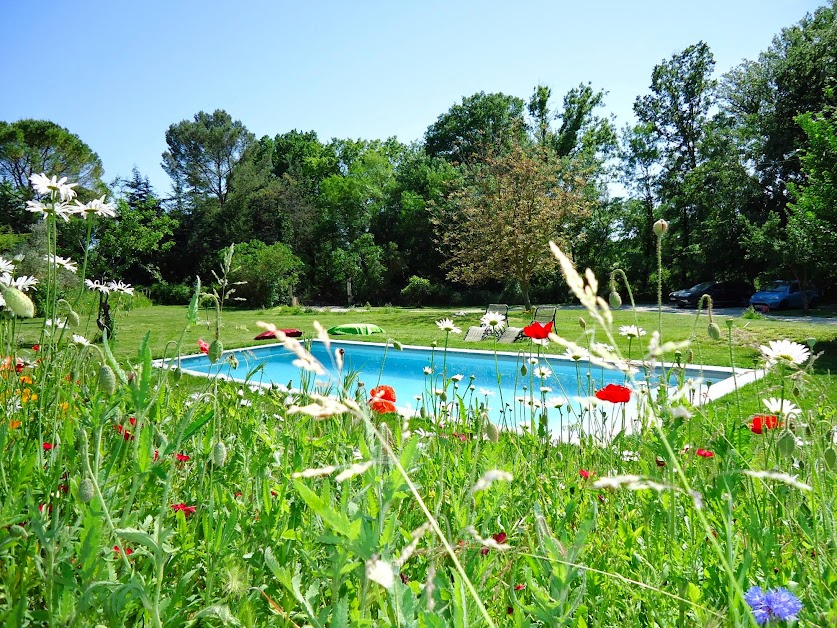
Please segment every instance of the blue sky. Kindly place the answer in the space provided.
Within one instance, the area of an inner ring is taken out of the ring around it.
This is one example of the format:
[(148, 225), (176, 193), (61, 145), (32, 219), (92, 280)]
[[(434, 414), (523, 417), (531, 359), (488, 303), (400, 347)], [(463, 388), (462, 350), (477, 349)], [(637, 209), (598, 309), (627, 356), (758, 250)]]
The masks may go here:
[(718, 75), (765, 50), (779, 29), (793, 24), (825, 2), (814, 0), (593, 0), (379, 1), (259, 1), (173, 0), (57, 2), (26, 3), (0, 0), (0, 39), (6, 52), (0, 59), (4, 87), (0, 92), (0, 121), (31, 117), (52, 120), (80, 136), (103, 159), (106, 180), (128, 175), (135, 164), (162, 195), (169, 191), (169, 179), (160, 166), (167, 127), (202, 110), (225, 109), (258, 137), (296, 129), (316, 131), (323, 141), (333, 137), (374, 139), (395, 136), (406, 142), (421, 138), (427, 127), (465, 95), (499, 91), (527, 99), (538, 82), (552, 87), (556, 108), (566, 90), (584, 81), (607, 91), (605, 112), (615, 114), (619, 128), (631, 120), (633, 99), (647, 92), (653, 65), (701, 39), (713, 50)]

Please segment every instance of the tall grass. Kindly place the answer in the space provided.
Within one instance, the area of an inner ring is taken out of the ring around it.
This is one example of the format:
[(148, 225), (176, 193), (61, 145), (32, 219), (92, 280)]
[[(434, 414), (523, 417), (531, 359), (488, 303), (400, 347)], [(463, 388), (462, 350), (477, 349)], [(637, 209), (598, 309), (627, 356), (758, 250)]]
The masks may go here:
[[(752, 587), (786, 587), (800, 599), (799, 624), (819, 627), (836, 622), (835, 407), (811, 374), (815, 361), (776, 366), (767, 377), (721, 404), (694, 408), (675, 388), (659, 396), (632, 382), (632, 395), (645, 395), (645, 428), (637, 433), (620, 432), (605, 442), (591, 433), (575, 444), (553, 441), (541, 431), (502, 431), (487, 421), (476, 397), (464, 395), (443, 369), (451, 332), (434, 327), (441, 378), (427, 383), (471, 407), (453, 416), (442, 403), (435, 416), (407, 418), (370, 409), (370, 392), (349, 372), (343, 386), (323, 395), (311, 378), (301, 392), (254, 388), (225, 381), (181, 378), (178, 370), (152, 368), (152, 348), (147, 334), (130, 358), (116, 360), (110, 346), (68, 342), (74, 329), (44, 337), (49, 350), (20, 347), (20, 321), (4, 312), (0, 326), (0, 345), (10, 359), (0, 374), (0, 616), (3, 625), (483, 626), (498, 625), (591, 626), (753, 625), (757, 619), (743, 594)], [(609, 339), (617, 349), (599, 357), (617, 361), (624, 342), (612, 325), (613, 311), (596, 297), (595, 280), (565, 271), (588, 309), (581, 338)], [(677, 349), (685, 357), (695, 346), (665, 347), (665, 338), (651, 335), (630, 340), (631, 357), (651, 362)], [(182, 341), (198, 319), (198, 290), (190, 307), (181, 311), (183, 334), (169, 355), (187, 351)], [(784, 399), (784, 411), (750, 412), (765, 398)], [(225, 330), (221, 305), (209, 317), (219, 345)], [(316, 369), (305, 347), (287, 341), (307, 368)], [(737, 350), (733, 325), (724, 334), (733, 362)], [(597, 366), (580, 361), (580, 388)]]

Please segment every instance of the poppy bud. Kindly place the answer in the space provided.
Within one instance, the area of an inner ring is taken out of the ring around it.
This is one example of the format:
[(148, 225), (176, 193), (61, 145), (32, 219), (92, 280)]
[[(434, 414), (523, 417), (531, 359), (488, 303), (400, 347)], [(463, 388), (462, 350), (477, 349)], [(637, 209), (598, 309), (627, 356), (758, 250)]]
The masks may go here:
[(661, 219), (656, 221), (653, 225), (653, 231), (658, 237), (662, 237), (667, 231), (669, 227), (669, 223), (663, 219)]
[(89, 477), (85, 477), (79, 485), (78, 496), (79, 500), (83, 503), (89, 503), (93, 499), (95, 491), (93, 482)]
[(211, 364), (217, 362), (223, 352), (223, 346), (220, 340), (215, 339), (210, 345), (208, 352), (208, 356)]
[(622, 305), (622, 299), (618, 292), (612, 290), (609, 295), (609, 304), (612, 309), (620, 309)]
[(18, 525), (13, 525), (9, 527), (9, 533), (11, 537), (24, 539), (28, 538), (28, 532), (22, 526)]
[(777, 442), (777, 449), (780, 454), (786, 457), (791, 457), (796, 445), (795, 438), (792, 432), (785, 430), (783, 434), (779, 438)]
[(579, 317), (578, 321), (580, 326), (582, 330), (586, 330), (587, 326), (587, 324), (584, 318), (583, 317)]
[(222, 441), (217, 441), (213, 447), (212, 452), (212, 460), (213, 464), (219, 467), (224, 467), (227, 457), (227, 451), (226, 447)]
[(35, 308), (33, 303), (30, 298), (17, 288), (0, 284), (0, 293), (3, 297), (6, 305), (12, 312), (15, 316), (23, 318), (33, 318), (35, 314)]
[(711, 339), (716, 340), (720, 340), (721, 336), (721, 332), (719, 326), (713, 322), (708, 325), (707, 332)]
[(499, 441), (499, 431), (496, 425), (495, 426), (492, 422), (488, 422), (486, 426), (486, 432), (488, 437), (491, 442), (496, 443)]
[(520, 371), (522, 376), (526, 377), (528, 370), (525, 364), (523, 366), (522, 364)]
[(68, 321), (72, 327), (78, 327), (80, 323), (80, 318), (78, 314), (74, 310), (70, 309), (68, 312)]
[(99, 390), (110, 396), (114, 394), (116, 390), (116, 380), (115, 375), (111, 367), (106, 364), (102, 364), (99, 369), (98, 380), (98, 386)]

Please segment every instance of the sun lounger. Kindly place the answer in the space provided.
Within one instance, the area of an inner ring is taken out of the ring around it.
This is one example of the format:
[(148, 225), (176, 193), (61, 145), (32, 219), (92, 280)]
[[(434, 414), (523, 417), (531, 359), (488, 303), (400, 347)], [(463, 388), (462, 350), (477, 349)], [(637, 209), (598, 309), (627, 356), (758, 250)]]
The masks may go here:
[(471, 326), (467, 331), (463, 339), (464, 341), (469, 342), (474, 342), (482, 340), (488, 332), (488, 328), (479, 326)]
[(498, 338), (498, 342), (502, 343), (506, 343), (510, 344), (514, 342), (519, 338), (522, 337), (523, 329), (515, 327), (506, 327), (503, 332)]
[[(470, 326), (465, 335), (464, 341), (469, 342), (474, 342), (482, 340), (492, 334), (492, 329), (488, 326)], [(501, 315), (503, 319), (503, 327), (508, 324), (508, 304), (488, 304), (485, 314), (492, 313), (496, 313)]]

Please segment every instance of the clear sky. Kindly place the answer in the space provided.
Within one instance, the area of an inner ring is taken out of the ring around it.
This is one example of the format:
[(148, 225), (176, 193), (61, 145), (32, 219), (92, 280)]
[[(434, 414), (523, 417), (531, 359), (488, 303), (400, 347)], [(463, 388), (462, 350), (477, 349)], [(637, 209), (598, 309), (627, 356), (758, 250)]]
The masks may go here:
[(0, 121), (34, 118), (53, 120), (81, 137), (102, 158), (106, 180), (128, 175), (135, 164), (162, 195), (171, 187), (160, 165), (167, 127), (200, 111), (226, 110), (258, 137), (294, 130), (315, 130), (323, 142), (333, 137), (379, 139), (394, 136), (405, 143), (421, 138), (428, 126), (464, 96), (497, 91), (527, 99), (538, 82), (552, 87), (556, 108), (566, 90), (584, 81), (607, 91), (606, 111), (616, 116), (618, 127), (632, 121), (633, 99), (647, 92), (653, 65), (701, 39), (710, 44), (718, 75), (767, 49), (774, 35), (825, 3), (818, 0), (558, 0), (413, 1), (219, 0), (90, 0), (74, 2), (0, 0), (0, 40), (5, 52), (0, 58)]

